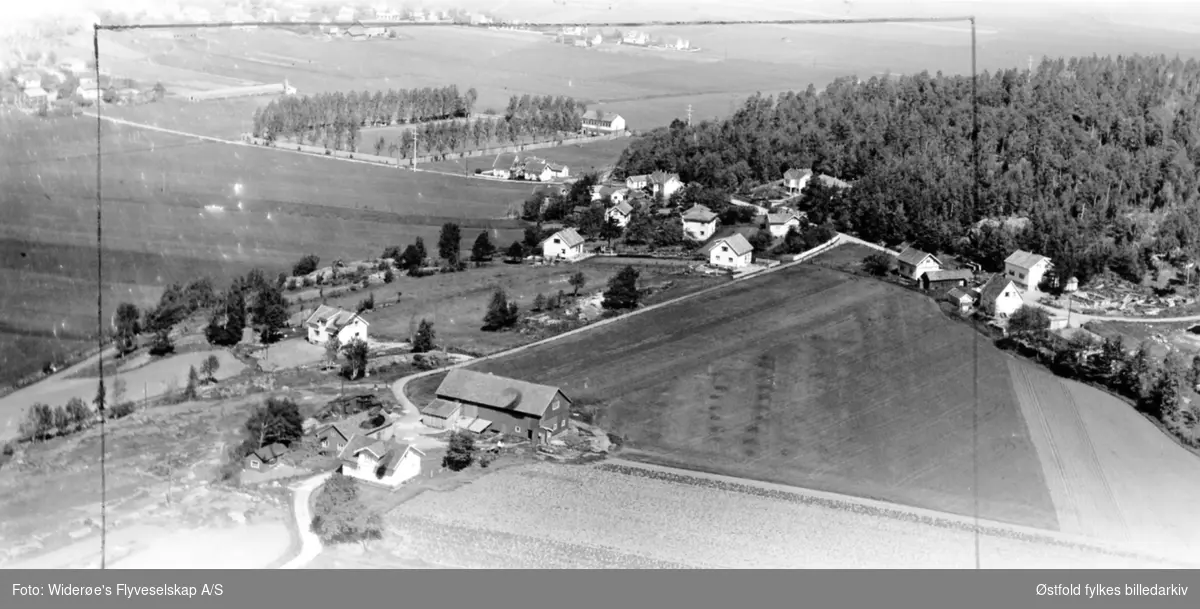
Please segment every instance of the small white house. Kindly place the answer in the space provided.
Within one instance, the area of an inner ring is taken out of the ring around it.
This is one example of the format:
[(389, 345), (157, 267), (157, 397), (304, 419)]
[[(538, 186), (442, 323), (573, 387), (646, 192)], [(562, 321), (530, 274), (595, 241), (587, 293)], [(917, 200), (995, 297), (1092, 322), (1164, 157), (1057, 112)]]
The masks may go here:
[(942, 270), (942, 263), (933, 255), (912, 247), (908, 247), (900, 253), (897, 261), (898, 273), (908, 279), (917, 280), (927, 272)]
[(543, 257), (550, 259), (576, 260), (583, 255), (583, 247), (585, 240), (574, 228), (566, 228), (557, 232), (542, 242)]
[(790, 194), (796, 194), (800, 192), (805, 188), (812, 177), (812, 173), (811, 169), (790, 169), (784, 173), (784, 185)]
[(704, 241), (711, 237), (716, 231), (718, 215), (705, 206), (697, 204), (685, 212), (682, 216), (683, 229), (686, 237), (696, 241)]
[(418, 476), (421, 470), (421, 458), (425, 455), (422, 451), (410, 445), (398, 442), (393, 439), (379, 440), (361, 435), (355, 435), (338, 456), (342, 462), (342, 474), (364, 481), (387, 486), (397, 486)]
[(617, 188), (612, 190), (609, 194), (611, 201), (615, 204), (620, 204), (628, 201), (630, 192), (628, 188)]
[(641, 190), (647, 187), (649, 179), (649, 175), (634, 175), (626, 178), (626, 187), (631, 190)]
[(752, 261), (753, 247), (741, 233), (735, 233), (730, 236), (718, 239), (708, 246), (709, 262), (713, 266), (736, 269), (749, 266)]
[(981, 308), (990, 315), (994, 317), (1004, 318), (1010, 316), (1023, 305), (1023, 301), (1015, 283), (1003, 275), (996, 275), (982, 288), (979, 300)]
[(346, 345), (356, 337), (364, 341), (368, 340), (368, 322), (357, 314), (338, 308), (322, 304), (305, 322), (308, 342), (315, 344), (323, 344), (332, 336), (336, 336), (340, 345)]
[(785, 237), (790, 230), (794, 228), (798, 230), (800, 226), (800, 218), (798, 214), (789, 212), (783, 213), (775, 213), (767, 214), (767, 226), (772, 237), (779, 238)]
[(631, 218), (633, 207), (626, 202), (621, 202), (608, 209), (605, 214), (606, 220), (613, 220), (619, 226), (623, 228), (627, 226)]
[(657, 171), (648, 176), (648, 182), (653, 194), (657, 195), (661, 192), (664, 199), (669, 199), (676, 192), (684, 186), (677, 174)]
[(1026, 289), (1037, 289), (1046, 272), (1053, 266), (1051, 260), (1047, 257), (1021, 250), (1017, 250), (1005, 260), (1005, 275), (1020, 287)]

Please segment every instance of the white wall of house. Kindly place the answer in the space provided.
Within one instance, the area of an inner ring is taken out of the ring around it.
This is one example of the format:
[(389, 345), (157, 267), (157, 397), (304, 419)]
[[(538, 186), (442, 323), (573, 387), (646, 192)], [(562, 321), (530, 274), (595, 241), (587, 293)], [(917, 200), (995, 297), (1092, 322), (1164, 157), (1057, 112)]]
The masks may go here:
[(791, 192), (798, 192), (804, 189), (809, 182), (812, 176), (809, 174), (797, 180), (785, 180), (785, 185)]
[(907, 278), (915, 280), (919, 279), (926, 272), (941, 270), (941, 266), (930, 257), (927, 257), (914, 267), (906, 264), (901, 265), (903, 275)]
[(1028, 270), (1008, 263), (1006, 263), (1006, 276), (1019, 285), (1026, 288), (1037, 288), (1049, 267), (1049, 259), (1043, 259)]
[(1019, 292), (1015, 287), (1009, 286), (990, 304), (989, 309), (992, 315), (999, 317), (1006, 317), (1010, 316), (1024, 304)]
[(707, 223), (691, 221), (683, 221), (683, 229), (686, 236), (698, 241), (702, 241), (706, 240), (712, 236), (716, 229), (716, 221), (715, 219)]
[(711, 265), (726, 268), (742, 268), (750, 265), (752, 258), (752, 252), (746, 252), (745, 254), (738, 256), (727, 245), (723, 243), (712, 248), (709, 261)]
[[(679, 180), (672, 179), (661, 185), (662, 194), (664, 199), (668, 199), (676, 192), (682, 188), (683, 184)], [(660, 186), (656, 184), (652, 187), (656, 194), (660, 188)]]
[(359, 453), (356, 466), (352, 468), (344, 467), (342, 472), (349, 476), (366, 481), (392, 486), (396, 486), (419, 475), (421, 464), (419, 455), (411, 450), (402, 458), (392, 473), (381, 478), (377, 477), (376, 472), (380, 464), (369, 451), (365, 450)]
[(772, 237), (779, 238), (786, 236), (790, 229), (794, 227), (798, 229), (800, 224), (798, 219), (793, 218), (782, 224), (769, 224), (769, 230)]
[(623, 228), (627, 226), (630, 220), (630, 215), (627, 215), (617, 212), (615, 208), (610, 208), (606, 213), (606, 219), (611, 219), (618, 225)]
[(364, 341), (368, 339), (367, 328), (367, 324), (362, 320), (356, 318), (353, 322), (342, 328), (337, 335), (340, 344), (345, 345), (355, 338), (360, 338)]
[(543, 256), (547, 258), (561, 258), (570, 260), (582, 256), (583, 252), (583, 245), (582, 243), (572, 247), (567, 246), (559, 236), (552, 236), (543, 244)]

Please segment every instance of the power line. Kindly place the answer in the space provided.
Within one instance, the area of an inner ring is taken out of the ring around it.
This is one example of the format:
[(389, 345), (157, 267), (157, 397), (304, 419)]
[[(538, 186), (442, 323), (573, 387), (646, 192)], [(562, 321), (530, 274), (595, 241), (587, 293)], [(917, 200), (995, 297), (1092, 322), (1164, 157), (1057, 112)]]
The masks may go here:
[[(103, 571), (106, 567), (107, 508), (106, 503), (106, 419), (103, 359), (104, 341), (102, 263), (103, 259), (102, 234), (102, 173), (101, 164), (102, 150), (101, 89), (97, 86), (96, 95), (97, 137), (96, 213), (97, 223), (96, 227), (97, 241), (97, 299), (99, 383), (96, 406), (100, 417), (101, 511), (101, 554), (100, 567)], [(95, 25), (93, 35), (94, 57), (96, 78), (99, 85), (101, 75), (100, 71), (98, 37), (100, 26)]]
[[(974, 403), (972, 411), (972, 442), (974, 518), (974, 557), (976, 570), (980, 569), (980, 551), (979, 494), (978, 423), (979, 409), (979, 333), (976, 329), (973, 333), (973, 391)], [(970, 21), (971, 35), (972, 113), (972, 151), (974, 176), (973, 185), (973, 200), (974, 214), (979, 212), (980, 161), (977, 80), (976, 39), (975, 20), (973, 16)]]
[[(828, 19), (750, 20), (649, 21), (619, 22), (594, 22), (572, 23), (555, 22), (518, 24), (522, 28), (538, 28), (559, 27), (564, 25), (594, 27), (667, 27), (713, 25), (729, 26), (738, 25), (828, 25), (853, 24), (921, 23), (973, 22), (974, 17), (962, 16), (958, 17), (895, 17)], [(96, 24), (96, 29), (118, 31), (140, 29), (218, 28), (251, 26), (258, 27), (301, 27), (305, 26), (328, 27), (350, 27), (356, 25), (367, 27), (456, 27), (478, 29), (493, 29), (497, 24), (475, 24), (444, 22), (345, 21), (321, 22), (317, 21), (289, 22), (225, 22), (106, 25)]]

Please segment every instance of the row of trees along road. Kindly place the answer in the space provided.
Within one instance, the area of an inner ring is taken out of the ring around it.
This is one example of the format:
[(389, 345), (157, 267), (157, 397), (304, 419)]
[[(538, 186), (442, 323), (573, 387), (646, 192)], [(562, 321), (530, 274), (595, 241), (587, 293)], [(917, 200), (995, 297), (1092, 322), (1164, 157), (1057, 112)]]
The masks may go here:
[[(729, 119), (687, 125), (680, 121), (633, 142), (618, 162), (618, 175), (642, 174), (661, 169), (679, 173), (682, 180), (739, 192), (779, 179), (787, 168), (808, 168), (852, 182), (852, 189), (840, 191), (811, 186), (809, 218), (820, 224), (829, 218), (839, 230), (891, 244), (908, 239), (926, 251), (947, 251), (976, 256), (990, 271), (1000, 270), (1003, 258), (1018, 247), (1052, 257), (1061, 275), (1086, 279), (1108, 269), (1138, 279), (1150, 251), (1194, 259), (1200, 251), (1200, 196), (1196, 166), (1200, 153), (1200, 63), (1160, 56), (1045, 59), (1032, 71), (1012, 69), (978, 75), (981, 175), (979, 204), (973, 204), (972, 101), (970, 77), (923, 73), (898, 77), (841, 78), (819, 93), (814, 87), (773, 97), (753, 95)], [(979, 220), (1015, 216), (1029, 218), (1026, 227), (1017, 229), (974, 229)]]
[[(470, 120), (476, 99), (475, 89), (470, 89), (462, 96), (454, 85), (438, 89), (421, 89), (368, 93), (338, 93), (282, 97), (255, 111), (253, 122), (253, 135), (269, 141), (286, 138), (314, 145), (321, 143), (333, 149), (356, 151), (364, 147), (373, 148), (376, 155), (411, 157), (415, 146), (418, 154), (443, 153), (473, 144), (475, 148), (497, 140), (514, 144), (524, 137), (546, 138), (580, 130), (586, 105), (566, 96), (512, 96), (504, 116), (490, 115)], [(367, 142), (362, 141), (361, 128), (416, 124), (390, 140), (382, 136)]]

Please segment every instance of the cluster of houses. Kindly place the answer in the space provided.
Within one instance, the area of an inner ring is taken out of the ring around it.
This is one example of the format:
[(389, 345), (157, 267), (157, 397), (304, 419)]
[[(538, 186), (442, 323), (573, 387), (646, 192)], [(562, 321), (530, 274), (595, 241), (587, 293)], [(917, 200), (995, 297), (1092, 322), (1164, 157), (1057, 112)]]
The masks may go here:
[(552, 162), (535, 156), (526, 157), (522, 159), (517, 153), (500, 153), (493, 163), (493, 168), (484, 173), (493, 177), (505, 179), (547, 182), (559, 179), (566, 179), (569, 175), (569, 169), (566, 165)]
[[(118, 86), (118, 79), (113, 79), (103, 71), (98, 78), (82, 59), (66, 59), (53, 66), (40, 66), (35, 62), (23, 62), (9, 83), (4, 84), (2, 101), (25, 110), (36, 110), (55, 105), (91, 105), (98, 102), (124, 104), (152, 100), (155, 94), (152, 89), (144, 90), (128, 86)], [(78, 83), (73, 89), (67, 90), (69, 83)]]
[(963, 313), (978, 310), (994, 318), (1002, 320), (1010, 316), (1025, 303), (1024, 293), (1031, 291), (1036, 292), (1046, 274), (1053, 266), (1052, 260), (1044, 256), (1021, 250), (1016, 251), (1005, 260), (1003, 272), (995, 274), (981, 286), (975, 277), (979, 270), (978, 265), (972, 265), (968, 268), (946, 269), (938, 256), (908, 246), (899, 255), (897, 261), (897, 272), (903, 277), (917, 283), (925, 291), (937, 294), (957, 307)]
[(369, 322), (356, 313), (343, 309), (322, 304), (303, 322), (306, 332), (306, 341), (312, 344), (323, 345), (332, 338), (336, 337), (338, 344), (344, 345), (357, 338), (364, 341), (368, 341), (368, 332)]
[(608, 34), (595, 30), (591, 30), (586, 26), (564, 26), (557, 30), (544, 33), (549, 36), (553, 36), (556, 42), (579, 47), (592, 47), (606, 44), (637, 46), (660, 49), (686, 51), (699, 50), (692, 47), (689, 41), (678, 37), (672, 42), (652, 37), (647, 33), (636, 30), (624, 33), (615, 30)]

